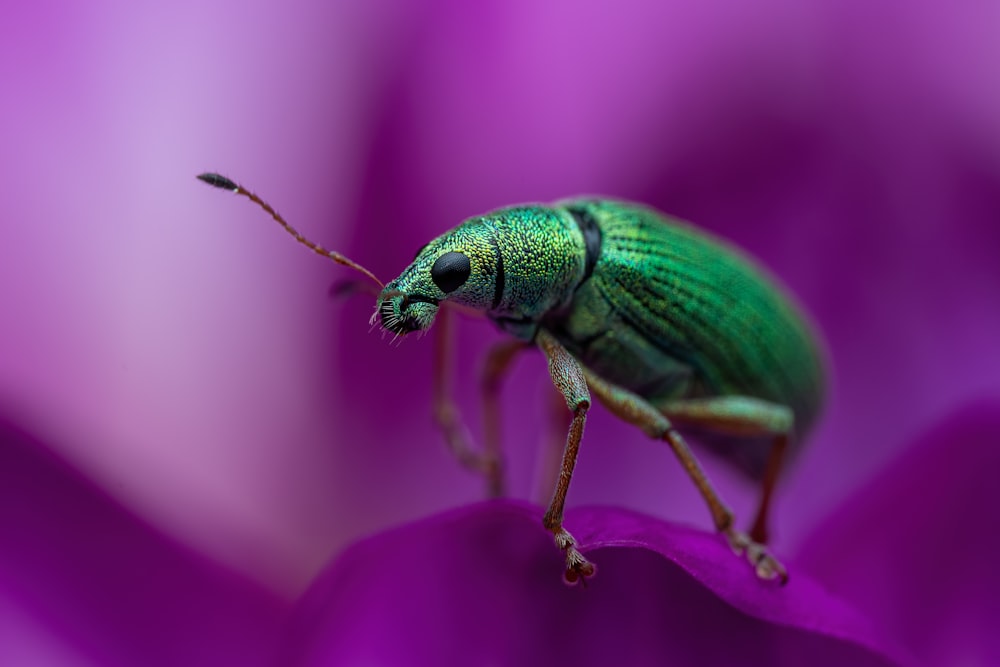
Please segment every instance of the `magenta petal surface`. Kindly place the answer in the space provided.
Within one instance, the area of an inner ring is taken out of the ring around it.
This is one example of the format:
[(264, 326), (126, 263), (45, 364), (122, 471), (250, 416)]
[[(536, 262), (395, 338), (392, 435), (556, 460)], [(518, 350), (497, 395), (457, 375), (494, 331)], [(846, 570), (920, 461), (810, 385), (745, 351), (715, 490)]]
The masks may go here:
[(755, 579), (748, 565), (733, 555), (719, 537), (620, 509), (582, 508), (570, 513), (566, 521), (600, 570), (586, 588), (565, 586), (561, 580), (561, 559), (541, 524), (541, 508), (517, 502), (499, 501), (470, 506), (378, 535), (351, 547), (319, 578), (303, 602), (279, 663), (285, 665), (733, 665), (898, 665), (863, 618), (801, 575), (784, 588)]
[(997, 473), (1000, 469), (1000, 400), (970, 405), (926, 432), (892, 465), (851, 499), (808, 541), (799, 559), (802, 565), (833, 590), (884, 623), (885, 630), (931, 665), (1000, 665), (1000, 514), (997, 510)]
[(261, 665), (270, 659), (288, 605), (256, 584), (172, 540), (134, 516), (52, 454), (44, 444), (8, 425), (0, 416), (0, 665), (50, 666), (65, 665), (99, 665), (103, 667), (160, 666)]

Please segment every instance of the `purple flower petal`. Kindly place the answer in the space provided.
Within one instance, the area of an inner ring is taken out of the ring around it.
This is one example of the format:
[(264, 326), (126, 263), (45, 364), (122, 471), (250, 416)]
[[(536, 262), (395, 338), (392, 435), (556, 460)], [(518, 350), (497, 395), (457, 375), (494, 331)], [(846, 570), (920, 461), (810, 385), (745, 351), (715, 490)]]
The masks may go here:
[(585, 588), (565, 586), (561, 581), (561, 558), (541, 524), (541, 508), (517, 502), (499, 501), (467, 507), (387, 532), (350, 547), (319, 579), (305, 599), (281, 657), (281, 665), (522, 665), (526, 664), (621, 665), (809, 664), (814, 665), (893, 665), (891, 646), (873, 634), (865, 620), (798, 572), (785, 588), (755, 578), (748, 564), (733, 555), (720, 537), (619, 509), (577, 509), (566, 520), (600, 569)]
[(169, 539), (134, 517), (48, 452), (46, 447), (0, 420), (0, 665), (99, 665), (109, 667), (141, 665), (262, 665), (272, 651), (287, 605), (263, 589)]
[(837, 593), (879, 619), (892, 634), (931, 664), (1000, 665), (1000, 567), (996, 561), (1000, 548), (1000, 515), (997, 511), (997, 472), (1000, 468), (1000, 400), (972, 405), (950, 417), (922, 436), (896, 463), (859, 492), (813, 535), (801, 553), (800, 563)]

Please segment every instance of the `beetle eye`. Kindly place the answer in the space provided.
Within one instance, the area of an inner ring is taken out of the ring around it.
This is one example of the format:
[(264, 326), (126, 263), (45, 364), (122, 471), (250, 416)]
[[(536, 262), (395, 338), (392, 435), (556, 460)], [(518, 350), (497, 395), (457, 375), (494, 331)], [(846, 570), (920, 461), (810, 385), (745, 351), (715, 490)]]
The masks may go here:
[(433, 281), (444, 293), (451, 293), (465, 283), (469, 276), (471, 270), (469, 258), (460, 252), (448, 252), (438, 258), (431, 269), (431, 276)]

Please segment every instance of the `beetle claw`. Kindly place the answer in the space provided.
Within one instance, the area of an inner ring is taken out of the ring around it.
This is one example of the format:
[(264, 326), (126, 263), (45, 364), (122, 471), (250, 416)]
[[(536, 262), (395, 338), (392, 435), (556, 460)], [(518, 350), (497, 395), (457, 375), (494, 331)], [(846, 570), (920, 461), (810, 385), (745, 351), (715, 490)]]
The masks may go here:
[(570, 586), (574, 586), (578, 583), (582, 583), (586, 588), (587, 580), (596, 574), (596, 566), (585, 558), (574, 546), (567, 550), (566, 559), (566, 567), (563, 577), (564, 583)]
[(596, 566), (584, 557), (577, 547), (575, 539), (568, 532), (563, 529), (555, 534), (555, 542), (558, 548), (564, 552), (566, 566), (563, 576), (563, 582), (570, 586), (581, 583), (585, 586), (588, 579), (596, 574)]

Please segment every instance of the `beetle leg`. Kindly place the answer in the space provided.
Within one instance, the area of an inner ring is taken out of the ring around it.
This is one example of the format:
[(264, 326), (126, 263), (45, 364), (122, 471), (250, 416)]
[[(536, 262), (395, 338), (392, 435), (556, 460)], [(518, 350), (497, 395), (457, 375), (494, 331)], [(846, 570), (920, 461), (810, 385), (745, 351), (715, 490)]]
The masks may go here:
[(769, 436), (773, 438), (762, 477), (762, 491), (755, 519), (749, 533), (752, 541), (766, 544), (768, 537), (768, 520), (772, 495), (778, 479), (790, 436), (793, 430), (793, 413), (788, 407), (749, 397), (734, 396), (697, 399), (684, 399), (665, 402), (657, 407), (675, 424), (681, 427), (690, 426), (725, 435), (749, 437)]
[(543, 520), (544, 527), (553, 533), (557, 547), (565, 553), (566, 565), (564, 576), (567, 583), (573, 584), (594, 574), (597, 569), (578, 550), (576, 540), (563, 526), (564, 506), (584, 429), (587, 412), (590, 406), (590, 394), (588, 390), (583, 368), (553, 336), (541, 329), (535, 340), (546, 355), (552, 382), (563, 396), (567, 406), (573, 415), (567, 435), (560, 471), (550, 503)]
[(757, 512), (749, 533), (752, 540), (761, 543), (767, 543), (769, 538), (768, 521), (772, 495), (779, 476), (787, 447), (789, 438), (788, 434), (782, 434), (775, 437), (771, 447), (762, 483), (762, 490)]
[(490, 496), (501, 496), (503, 489), (503, 473), (499, 455), (498, 439), (492, 440), (496, 448), (478, 451), (472, 446), (469, 431), (461, 419), (452, 397), (453, 353), (454, 349), (453, 318), (450, 308), (440, 308), (433, 333), (435, 337), (433, 371), (433, 412), (435, 421), (442, 432), (448, 446), (460, 464), (483, 475), (486, 480), (487, 491)]
[(611, 412), (620, 418), (641, 428), (650, 436), (667, 442), (705, 500), (712, 516), (716, 529), (724, 534), (733, 550), (739, 554), (745, 554), (759, 577), (763, 579), (779, 579), (783, 585), (787, 580), (787, 572), (783, 565), (763, 546), (734, 528), (734, 515), (722, 500), (687, 444), (667, 417), (645, 399), (625, 389), (609, 383), (585, 369), (586, 378), (591, 390)]
[(533, 497), (543, 502), (549, 498), (558, 478), (565, 441), (565, 436), (570, 427), (573, 415), (566, 410), (566, 403), (564, 397), (553, 385), (551, 389), (547, 388), (545, 399), (546, 407), (548, 413), (547, 427), (537, 460), (535, 478), (535, 493)]
[(501, 450), (501, 422), (499, 414), (499, 393), (504, 379), (518, 353), (532, 347), (531, 343), (510, 339), (506, 339), (492, 346), (487, 354), (480, 381), (484, 430), (483, 439), (484, 445), (482, 457), (486, 466), (487, 492), (490, 497), (499, 497), (504, 495), (504, 474)]

